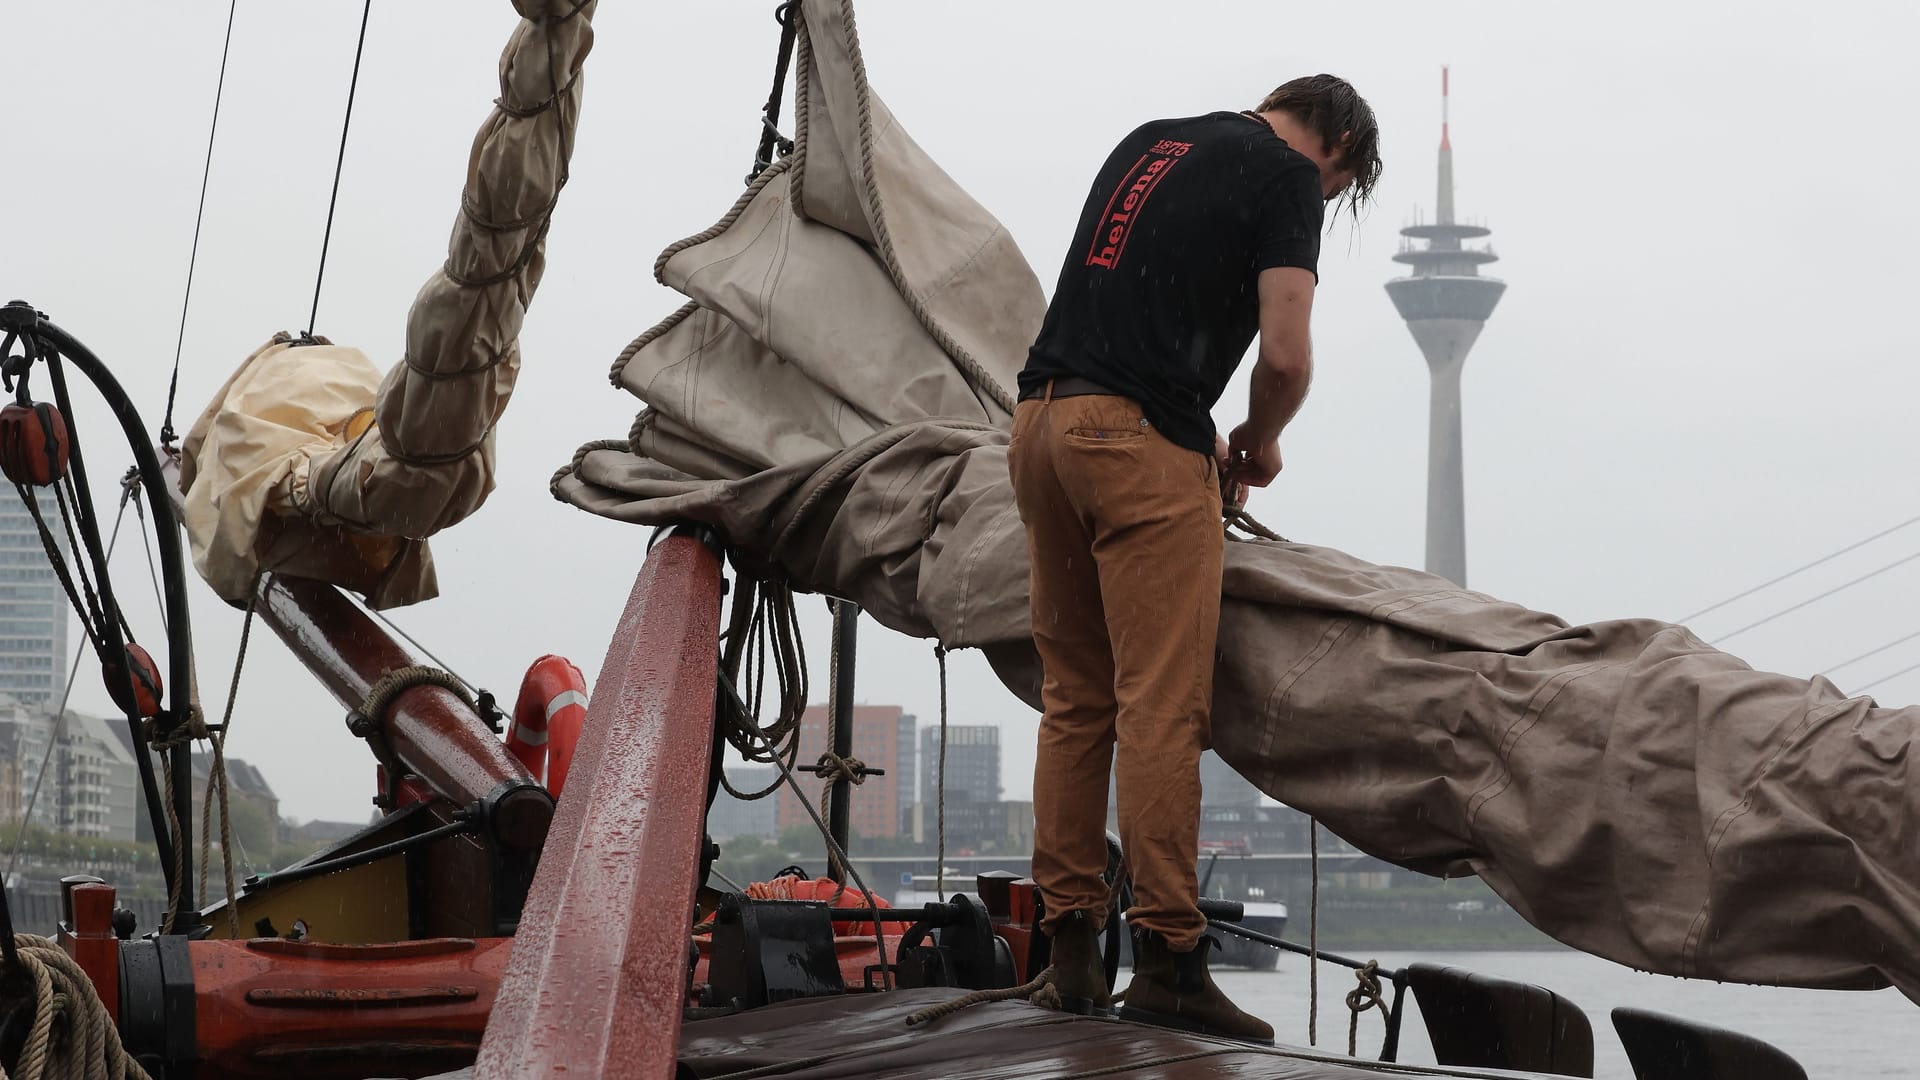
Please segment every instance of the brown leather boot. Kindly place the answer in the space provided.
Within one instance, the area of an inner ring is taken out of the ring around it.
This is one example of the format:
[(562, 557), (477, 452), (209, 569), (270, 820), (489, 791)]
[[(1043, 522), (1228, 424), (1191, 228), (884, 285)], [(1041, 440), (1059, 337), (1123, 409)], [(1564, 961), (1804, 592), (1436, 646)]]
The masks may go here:
[(1134, 976), (1125, 992), (1125, 1001), (1119, 1013), (1119, 1019), (1267, 1045), (1274, 1043), (1272, 1026), (1238, 1009), (1213, 982), (1208, 971), (1207, 954), (1219, 945), (1211, 936), (1203, 936), (1193, 951), (1173, 953), (1163, 935), (1145, 930), (1134, 935)]
[(1066, 1011), (1084, 1015), (1110, 1010), (1112, 1001), (1110, 990), (1106, 981), (1096, 930), (1087, 911), (1073, 911), (1062, 919), (1055, 928), (1051, 943), (1051, 962), (1054, 972), (1053, 985)]

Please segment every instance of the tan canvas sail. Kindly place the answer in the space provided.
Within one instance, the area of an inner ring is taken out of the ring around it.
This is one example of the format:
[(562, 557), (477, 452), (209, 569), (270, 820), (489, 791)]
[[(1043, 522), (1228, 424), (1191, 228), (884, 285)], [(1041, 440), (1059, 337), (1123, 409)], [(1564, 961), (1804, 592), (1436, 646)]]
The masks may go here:
[(378, 608), (418, 602), (438, 592), (424, 538), (473, 514), (494, 487), (493, 434), (519, 373), (519, 328), (543, 273), (545, 230), (566, 177), (581, 97), (580, 71), (592, 43), (593, 0), (516, 0), (522, 18), (500, 60), (500, 98), (476, 137), (446, 264), (424, 285), (408, 315), (405, 357), (382, 377), (361, 351), (278, 336), (246, 361), (203, 413), (183, 443), (184, 515), (196, 567), (223, 598), (243, 600), (263, 569), (321, 578), (361, 592)]
[[(1222, 756), (1271, 795), (1312, 814), (1366, 852), (1440, 876), (1477, 873), (1538, 927), (1575, 946), (1641, 968), (1688, 977), (1862, 989), (1892, 983), (1920, 998), (1920, 766), (1913, 742), (1920, 712), (1843, 696), (1831, 684), (1757, 672), (1676, 626), (1641, 620), (1576, 626), (1409, 569), (1375, 566), (1322, 547), (1242, 541), (1227, 548), (1213, 739)], [(636, 523), (701, 520), (797, 586), (850, 597), (895, 630), (985, 649), (1008, 684), (1034, 702), (1037, 667), (1029, 636), (1025, 545), (1007, 481), (1003, 401), (1042, 313), (1038, 284), (999, 228), (920, 153), (866, 86), (848, 3), (811, 0), (804, 7), (800, 149), (713, 229), (667, 253), (662, 276), (696, 301), (635, 345), (614, 376), (649, 405), (629, 439), (587, 446), (555, 479), (555, 494), (582, 509)]]

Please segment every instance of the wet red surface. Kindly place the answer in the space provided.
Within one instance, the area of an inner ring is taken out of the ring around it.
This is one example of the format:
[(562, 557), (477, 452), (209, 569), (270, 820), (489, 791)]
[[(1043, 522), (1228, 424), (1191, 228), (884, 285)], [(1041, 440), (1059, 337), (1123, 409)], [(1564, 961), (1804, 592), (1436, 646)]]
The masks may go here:
[(719, 556), (699, 540), (683, 536), (666, 538), (654, 548), (636, 582), (591, 696), (585, 731), (545, 846), (476, 1068), (477, 1076), (671, 1077), (688, 967), (689, 937), (713, 732), (720, 604)]

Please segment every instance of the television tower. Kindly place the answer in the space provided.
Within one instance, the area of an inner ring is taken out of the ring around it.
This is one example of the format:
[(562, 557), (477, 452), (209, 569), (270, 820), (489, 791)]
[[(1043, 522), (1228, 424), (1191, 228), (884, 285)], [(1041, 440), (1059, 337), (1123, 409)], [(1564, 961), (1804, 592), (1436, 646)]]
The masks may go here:
[(1491, 247), (1468, 248), (1462, 242), (1489, 236), (1490, 228), (1455, 221), (1452, 158), (1448, 126), (1448, 68), (1442, 67), (1442, 132), (1438, 161), (1438, 193), (1435, 220), (1429, 224), (1416, 223), (1400, 231), (1405, 238), (1394, 260), (1412, 266), (1412, 276), (1393, 279), (1384, 286), (1427, 360), (1431, 374), (1426, 569), (1463, 586), (1466, 582), (1463, 465), (1460, 379), (1465, 359), (1507, 286), (1502, 281), (1479, 276), (1478, 267), (1498, 260)]

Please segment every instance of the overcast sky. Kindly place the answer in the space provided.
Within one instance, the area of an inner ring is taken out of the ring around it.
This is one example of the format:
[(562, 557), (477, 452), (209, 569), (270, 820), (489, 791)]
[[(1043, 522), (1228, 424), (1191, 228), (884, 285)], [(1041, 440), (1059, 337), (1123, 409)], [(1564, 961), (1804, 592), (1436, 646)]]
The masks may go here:
[[(1413, 566), (1423, 558), (1427, 372), (1385, 293), (1401, 225), (1433, 207), (1441, 63), (1451, 63), (1458, 211), (1490, 225), (1508, 290), (1465, 369), (1469, 584), (1576, 621), (1688, 613), (1920, 513), (1916, 296), (1920, 294), (1920, 148), (1904, 134), (1920, 90), (1907, 9), (1891, 4), (1633, 3), (1377, 3), (1368, 6), (1129, 2), (955, 5), (866, 0), (859, 23), (873, 84), (921, 144), (1011, 230), (1050, 289), (1090, 176), (1115, 139), (1146, 118), (1248, 107), (1285, 78), (1323, 70), (1349, 77), (1380, 113), (1387, 167), (1372, 213), (1326, 237), (1315, 323), (1317, 385), (1282, 444), (1288, 471), (1250, 509), (1287, 536)], [(623, 436), (638, 405), (604, 377), (620, 347), (681, 302), (650, 278), (660, 248), (708, 225), (735, 199), (750, 159), (776, 41), (771, 2), (606, 3), (599, 12), (576, 157), (550, 236), (548, 273), (525, 326), (523, 375), (499, 436), (501, 486), (481, 514), (432, 542), (445, 595), (395, 617), (456, 669), (510, 699), (524, 666), (543, 651), (568, 655), (594, 676), (648, 535), (554, 503), (546, 481), (583, 440)], [(8, 133), (0, 182), (0, 293), (29, 299), (106, 358), (158, 428), (176, 334), (227, 5), (208, 3), (9, 4), (0, 88)], [(274, 331), (305, 327), (361, 5), (240, 3), (180, 379), (183, 430), (233, 368)], [(389, 364), (399, 358), (407, 305), (443, 257), (471, 138), (495, 94), (495, 60), (517, 18), (505, 0), (381, 0), (373, 10), (317, 330)], [(365, 818), (374, 769), (334, 703), (269, 634), (255, 637), (229, 751), (263, 767), (292, 817)], [(1727, 643), (1757, 666), (1807, 675), (1920, 629), (1918, 560)], [(1710, 639), (1920, 550), (1915, 526), (1696, 622)], [(1008, 797), (1028, 794), (1035, 717), (998, 686), (976, 654), (954, 656), (954, 721), (1003, 723)], [(932, 650), (865, 623), (858, 696), (934, 718), (937, 701)], [(218, 709), (241, 619), (195, 582), (200, 679)], [(96, 476), (112, 476), (126, 460), (96, 407), (78, 416)], [(1920, 661), (1919, 638), (1836, 674), (1850, 689)], [(137, 552), (115, 566), (137, 628), (156, 626)], [(77, 679), (76, 706), (107, 709), (91, 659)], [(1920, 698), (1917, 672), (1874, 688), (1884, 703)], [(1223, 426), (1243, 418), (1244, 375), (1216, 411)], [(824, 614), (809, 602), (813, 659), (825, 659)]]

